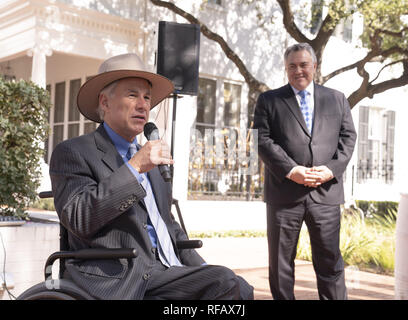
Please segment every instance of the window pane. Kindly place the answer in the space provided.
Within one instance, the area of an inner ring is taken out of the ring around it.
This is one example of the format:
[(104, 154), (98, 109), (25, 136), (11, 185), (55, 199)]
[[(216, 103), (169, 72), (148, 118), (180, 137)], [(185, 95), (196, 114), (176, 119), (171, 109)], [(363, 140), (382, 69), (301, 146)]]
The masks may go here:
[(367, 147), (368, 141), (368, 122), (369, 108), (364, 106), (361, 106), (359, 110), (359, 121), (358, 142), (358, 156), (360, 160), (366, 160), (368, 157)]
[(196, 122), (201, 123), (214, 124), (215, 122), (216, 95), (216, 81), (214, 80), (199, 78), (199, 85), (197, 101), (197, 113)]
[(224, 104), (225, 102), (224, 111), (224, 125), (232, 127), (239, 127), (240, 119), (241, 94), (241, 87), (242, 86), (228, 83), (224, 83)]
[[(44, 160), (48, 165), (48, 154), (49, 156), (48, 150), (48, 146), (49, 138), (47, 137), (44, 143)], [(51, 85), (47, 85), (46, 88), (46, 89), (51, 97)], [(50, 121), (50, 108), (48, 111), (48, 115), (47, 120), (48, 118), (48, 124)]]
[[(47, 85), (46, 88), (46, 89), (48, 92), (51, 98), (51, 85)], [(48, 111), (48, 119), (47, 117), (49, 123), (50, 119), (50, 108)]]
[(56, 84), (55, 94), (54, 113), (54, 123), (63, 122), (64, 120), (64, 114), (65, 94), (65, 82), (61, 82)]
[(68, 127), (68, 139), (79, 136), (79, 124), (69, 124)]
[(81, 85), (81, 81), (80, 79), (70, 80), (70, 84), (69, 105), (69, 121), (78, 121), (80, 116), (79, 111), (77, 107), (77, 96), (79, 89)]
[(55, 125), (53, 129), (53, 150), (59, 142), (63, 141), (63, 125)]
[(320, 27), (322, 22), (323, 2), (322, 0), (312, 0), (311, 15), (312, 19), (311, 24), (311, 28), (310, 30), (312, 34), (316, 34)]
[(97, 126), (97, 123), (92, 122), (88, 122), (84, 124), (84, 134), (87, 134), (95, 130)]

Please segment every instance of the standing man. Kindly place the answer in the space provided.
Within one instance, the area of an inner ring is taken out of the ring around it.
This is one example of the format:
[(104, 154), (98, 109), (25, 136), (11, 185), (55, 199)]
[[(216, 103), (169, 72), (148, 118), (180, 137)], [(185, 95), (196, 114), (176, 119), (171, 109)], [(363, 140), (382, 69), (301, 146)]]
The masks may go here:
[(267, 205), (267, 228), (269, 255), (269, 274), (270, 288), (274, 299), (294, 299), (294, 263), (299, 235), (304, 220), (310, 235), (313, 265), (317, 278), (317, 284), (320, 299), (347, 299), (344, 274), (344, 265), (339, 246), (340, 212), (340, 204), (344, 202), (344, 196), (342, 176), (352, 155), (356, 139), (356, 134), (348, 101), (341, 92), (315, 84), (313, 80), (317, 65), (316, 56), (311, 46), (306, 43), (300, 43), (287, 48), (284, 59), (289, 84), (277, 89), (264, 92), (259, 96), (255, 111), (254, 128), (258, 129), (259, 145), (259, 154), (265, 165), (265, 201)]
[(253, 299), (253, 288), (243, 279), (226, 267), (206, 264), (200, 255), (193, 249), (177, 250), (177, 240), (187, 240), (187, 236), (172, 216), (170, 210), (172, 202), (170, 183), (164, 181), (157, 166), (163, 164), (173, 164), (168, 145), (162, 140), (149, 141), (143, 146), (138, 145), (136, 137), (142, 132), (149, 117), (150, 110), (173, 92), (174, 86), (169, 79), (147, 71), (143, 63), (136, 54), (124, 54), (107, 59), (100, 67), (97, 75), (86, 82), (80, 89), (77, 100), (78, 108), (85, 117), (101, 124), (95, 132), (59, 143), (53, 152), (50, 164), (50, 173), (55, 205), (61, 224), (67, 229), (69, 249), (74, 250), (90, 248), (135, 248), (139, 255), (134, 259), (66, 261), (66, 270), (74, 282), (84, 290), (97, 299), (245, 299)]

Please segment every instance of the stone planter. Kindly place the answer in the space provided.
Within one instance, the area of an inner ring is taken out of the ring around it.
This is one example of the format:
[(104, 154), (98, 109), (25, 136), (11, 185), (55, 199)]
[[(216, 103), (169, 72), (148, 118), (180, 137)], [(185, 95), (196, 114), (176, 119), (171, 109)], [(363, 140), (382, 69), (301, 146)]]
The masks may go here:
[[(59, 250), (59, 226), (58, 219), (55, 213), (29, 213), (32, 220), (20, 226), (4, 226), (0, 227), (0, 233), (3, 241), (0, 241), (0, 271), (2, 275), (6, 272), (6, 281), (10, 292), (16, 297), (30, 287), (40, 282), (44, 281), (44, 265), (46, 260), (51, 253)], [(0, 289), (0, 300), (8, 300), (9, 296), (7, 291)], [(55, 275), (58, 269), (58, 262), (52, 267)], [(3, 270), (4, 264), (4, 259), (6, 259), (5, 270)]]

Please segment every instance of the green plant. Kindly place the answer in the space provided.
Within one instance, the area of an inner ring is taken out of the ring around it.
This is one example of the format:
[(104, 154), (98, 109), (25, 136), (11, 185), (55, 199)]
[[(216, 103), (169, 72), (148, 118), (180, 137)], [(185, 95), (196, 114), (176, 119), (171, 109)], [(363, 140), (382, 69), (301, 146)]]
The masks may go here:
[[(390, 210), (385, 214), (378, 213), (369, 218), (362, 219), (359, 213), (343, 215), (341, 220), (340, 239), (340, 248), (345, 264), (351, 266), (355, 266), (361, 269), (383, 273), (392, 274), (394, 269), (395, 242), (396, 210)], [(300, 259), (311, 261), (311, 252), (308, 232), (306, 228), (302, 228), (298, 245), (297, 258)]]
[(42, 143), (48, 135), (48, 112), (51, 104), (48, 92), (33, 83), (22, 80), (18, 81), (6, 81), (0, 77), (0, 215), (26, 217), (25, 208), (35, 201), (37, 196), (36, 191), (39, 186), (41, 177), (40, 162), (44, 149)]
[(372, 201), (360, 200), (356, 200), (356, 204), (358, 208), (359, 208), (363, 211), (366, 216), (379, 215), (388, 215), (388, 212), (394, 210), (396, 211), (398, 208), (398, 202), (388, 201)]
[(32, 208), (45, 210), (54, 211), (55, 211), (54, 203), (53, 199), (39, 199), (31, 205)]

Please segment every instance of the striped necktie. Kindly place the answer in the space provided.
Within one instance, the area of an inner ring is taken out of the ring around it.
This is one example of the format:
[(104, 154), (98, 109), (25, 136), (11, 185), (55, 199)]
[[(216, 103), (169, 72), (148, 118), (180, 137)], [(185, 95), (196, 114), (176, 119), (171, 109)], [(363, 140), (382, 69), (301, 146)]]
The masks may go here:
[[(151, 222), (155, 230), (157, 235), (158, 251), (159, 257), (162, 263), (168, 267), (173, 266), (182, 266), (182, 265), (176, 255), (174, 249), (167, 227), (160, 214), (158, 210), (151, 186), (146, 173), (141, 174), (143, 179), (141, 183), (146, 192), (146, 196), (144, 200), (148, 213)], [(136, 145), (134, 144), (129, 145), (128, 159), (132, 158), (137, 151)]]
[(312, 132), (313, 115), (313, 111), (310, 104), (309, 93), (305, 90), (303, 90), (298, 93), (299, 94), (301, 98), (300, 103), (300, 107), (305, 120), (306, 125), (310, 133)]

